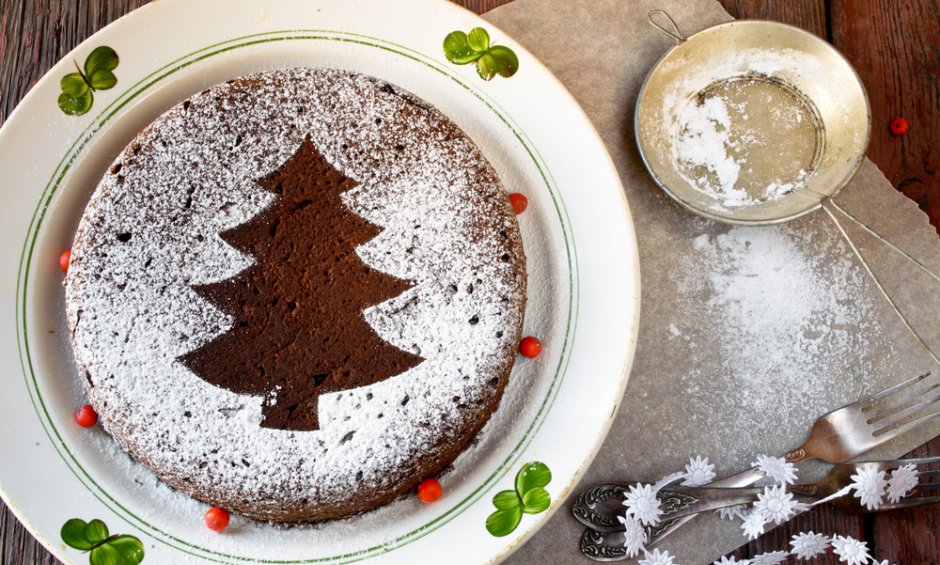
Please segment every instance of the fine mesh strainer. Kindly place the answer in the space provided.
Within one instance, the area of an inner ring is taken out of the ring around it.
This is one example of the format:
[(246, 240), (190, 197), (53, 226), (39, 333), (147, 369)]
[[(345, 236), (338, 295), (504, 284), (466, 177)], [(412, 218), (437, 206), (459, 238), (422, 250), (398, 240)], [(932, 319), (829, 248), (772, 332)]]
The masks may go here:
[[(737, 224), (761, 225), (787, 221), (819, 209), (824, 198), (835, 195), (851, 179), (864, 158), (872, 122), (866, 93), (855, 71), (838, 51), (814, 35), (794, 27), (769, 21), (735, 21), (715, 26), (685, 38), (668, 15), (658, 9), (650, 13), (650, 22), (677, 41), (649, 74), (640, 92), (635, 117), (637, 139), (642, 157), (657, 183), (676, 201), (698, 213), (714, 219)], [(667, 19), (673, 30), (656, 23), (656, 16)]]
[(660, 9), (649, 12), (649, 22), (677, 42), (651, 70), (640, 91), (635, 114), (635, 131), (641, 157), (657, 184), (678, 203), (703, 216), (732, 224), (765, 225), (789, 221), (823, 209), (914, 338), (938, 366), (940, 360), (904, 315), (843, 226), (842, 219), (854, 223), (939, 283), (940, 276), (840, 206), (833, 197), (851, 180), (865, 156), (871, 129), (870, 105), (860, 79), (846, 59), (828, 43), (807, 32), (785, 24), (753, 20), (739, 20), (711, 27), (685, 38), (672, 18)]

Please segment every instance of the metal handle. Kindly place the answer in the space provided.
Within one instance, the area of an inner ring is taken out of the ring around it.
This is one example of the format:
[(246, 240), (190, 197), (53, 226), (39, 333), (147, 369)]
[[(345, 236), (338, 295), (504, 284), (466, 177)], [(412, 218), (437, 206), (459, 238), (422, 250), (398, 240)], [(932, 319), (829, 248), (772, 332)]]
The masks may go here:
[[(682, 33), (674, 19), (666, 12), (660, 9), (653, 9), (648, 14), (648, 19), (651, 25), (652, 25), (668, 36), (675, 40), (678, 45), (688, 39)], [(665, 17), (672, 29), (671, 30), (655, 21), (653, 16), (660, 16)]]
[[(754, 502), (763, 489), (751, 488), (715, 488), (668, 486), (658, 492), (657, 496), (661, 503), (662, 519), (668, 521), (658, 526), (646, 526), (649, 541), (657, 539), (661, 533), (660, 529), (684, 517), (719, 508)], [(573, 515), (579, 522), (596, 531), (606, 533), (623, 532), (624, 526), (617, 518), (623, 515), (623, 501), (628, 491), (627, 486), (613, 483), (596, 485), (579, 496), (572, 508)]]
[(940, 366), (940, 358), (914, 327), (892, 297), (841, 223), (835, 212), (838, 212), (871, 235), (891, 250), (912, 263), (940, 283), (940, 275), (934, 272), (921, 262), (891, 242), (859, 219), (837, 204), (831, 196), (822, 201), (822, 207), (834, 224), (878, 289), (899, 317), (902, 323), (914, 338), (919, 345), (936, 365)]

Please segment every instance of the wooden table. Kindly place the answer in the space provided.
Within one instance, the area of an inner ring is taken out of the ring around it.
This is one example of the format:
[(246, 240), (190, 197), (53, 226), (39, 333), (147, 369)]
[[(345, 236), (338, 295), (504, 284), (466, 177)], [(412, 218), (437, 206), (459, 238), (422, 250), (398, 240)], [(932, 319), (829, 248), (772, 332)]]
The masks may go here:
[[(940, 232), (940, 143), (936, 143), (940, 129), (940, 0), (719, 0), (736, 18), (763, 18), (794, 24), (830, 41), (846, 55), (859, 72), (870, 97), (874, 123), (869, 156), (899, 190), (919, 204)], [(50, 67), (87, 36), (148, 0), (0, 0), (0, 125), (26, 92)], [(850, 535), (866, 541), (876, 557), (904, 564), (940, 564), (940, 506), (861, 517), (844, 515), (827, 506), (802, 515), (733, 553), (741, 559), (766, 550), (785, 549), (792, 534), (803, 530)], [(4, 506), (0, 511), (0, 564), (58, 563), (33, 539)], [(481, 14), (511, 0), (457, 0), (461, 4)], [(903, 138), (892, 137), (888, 128), (890, 120), (898, 115), (908, 118), (911, 131)], [(917, 456), (940, 454), (940, 437), (914, 451)]]

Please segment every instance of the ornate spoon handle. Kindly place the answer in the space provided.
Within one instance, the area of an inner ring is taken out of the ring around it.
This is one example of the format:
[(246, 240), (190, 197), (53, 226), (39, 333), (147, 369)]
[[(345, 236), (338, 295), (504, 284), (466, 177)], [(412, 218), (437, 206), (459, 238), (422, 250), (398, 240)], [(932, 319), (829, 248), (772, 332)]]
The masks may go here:
[[(663, 522), (658, 528), (648, 528), (648, 539), (653, 539), (653, 533), (660, 534), (661, 529), (679, 518), (714, 509), (754, 502), (763, 489), (753, 488), (715, 488), (670, 486), (661, 490), (657, 495), (661, 503), (662, 517), (670, 522)], [(623, 526), (617, 518), (624, 515), (623, 501), (628, 490), (628, 486), (616, 484), (599, 484), (584, 492), (575, 502), (572, 508), (572, 513), (579, 522), (598, 532), (623, 532)]]

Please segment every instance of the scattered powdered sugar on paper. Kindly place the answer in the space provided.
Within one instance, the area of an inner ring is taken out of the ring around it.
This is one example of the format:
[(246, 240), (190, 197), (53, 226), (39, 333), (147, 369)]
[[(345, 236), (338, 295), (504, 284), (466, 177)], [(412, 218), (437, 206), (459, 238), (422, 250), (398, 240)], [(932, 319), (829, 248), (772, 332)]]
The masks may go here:
[[(711, 418), (738, 427), (744, 421), (755, 432), (770, 432), (791, 414), (820, 414), (832, 408), (833, 398), (842, 398), (845, 386), (854, 388), (854, 379), (864, 379), (856, 365), (870, 347), (869, 336), (878, 333), (865, 275), (851, 259), (850, 253), (831, 253), (830, 246), (845, 250), (842, 240), (825, 240), (812, 230), (799, 231), (785, 225), (756, 228), (735, 227), (720, 235), (700, 235), (694, 239), (692, 252), (681, 260), (672, 276), (677, 284), (681, 318), (668, 327), (670, 336), (684, 333), (682, 328), (710, 328), (705, 344), (689, 344), (688, 353), (700, 361), (692, 373), (679, 376), (693, 402), (692, 411), (700, 408), (737, 417)], [(718, 435), (734, 432), (720, 429)]]
[[(86, 390), (106, 426), (125, 450), (148, 462), (167, 483), (205, 498), (231, 500), (235, 510), (275, 514), (287, 505), (311, 508), (401, 489), (416, 478), (420, 466), (446, 464), (436, 459), (449, 444), (468, 440), (468, 423), (499, 400), (497, 382), (512, 363), (525, 301), (524, 263), (517, 223), (496, 175), (470, 140), (446, 117), (416, 98), (370, 77), (326, 69), (297, 69), (260, 74), (250, 86), (237, 81), (217, 86), (168, 112), (121, 155), (94, 195), (79, 228), (66, 283), (68, 321)], [(254, 183), (289, 159), (307, 134), (337, 169), (361, 184), (342, 196), (350, 208), (385, 231), (356, 250), (367, 264), (415, 283), (409, 291), (363, 312), (368, 322), (388, 342), (425, 358), (417, 367), (377, 384), (320, 397), (320, 431), (294, 432), (260, 427), (262, 396), (238, 395), (205, 382), (182, 365), (177, 358), (229, 329), (231, 318), (193, 292), (191, 285), (231, 278), (253, 262), (217, 235), (252, 218), (275, 198)]]

